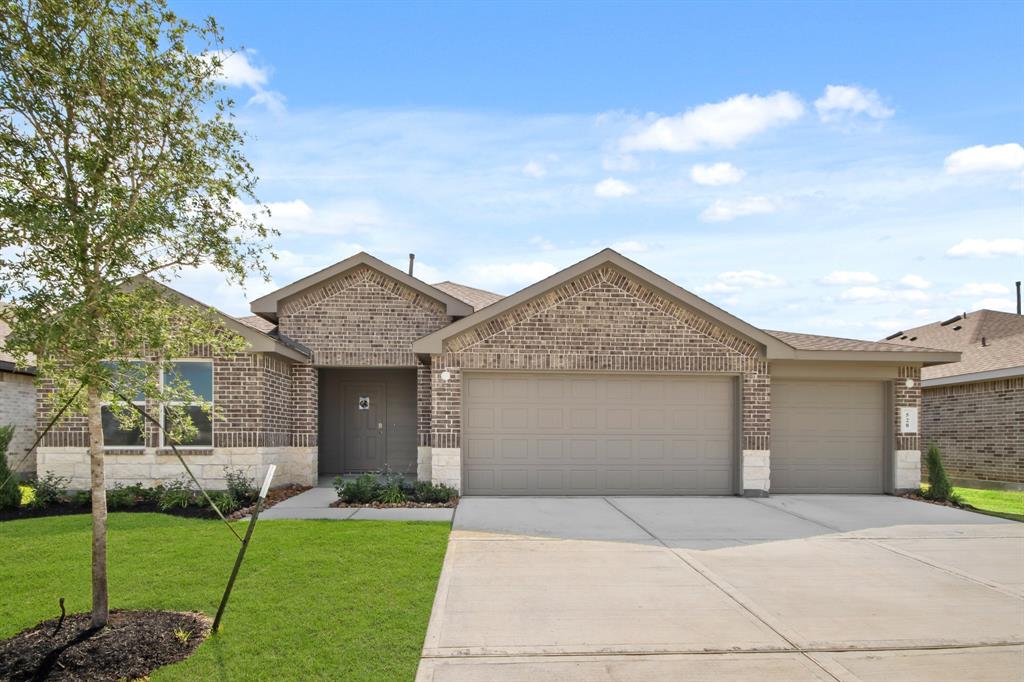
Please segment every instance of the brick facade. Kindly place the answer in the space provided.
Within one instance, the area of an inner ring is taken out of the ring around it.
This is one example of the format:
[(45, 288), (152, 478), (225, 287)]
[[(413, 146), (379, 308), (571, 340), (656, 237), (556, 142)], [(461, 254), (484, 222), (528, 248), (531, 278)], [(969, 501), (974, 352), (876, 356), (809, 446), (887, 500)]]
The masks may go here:
[(36, 462), (34, 453), (26, 457), (26, 452), (33, 442), (36, 435), (35, 427), (36, 393), (33, 376), (26, 374), (0, 371), (0, 426), (13, 425), (15, 429), (14, 437), (8, 448), (8, 464), (22, 475), (35, 473)]
[(950, 478), (1011, 483), (1024, 483), (1024, 376), (998, 380), (924, 388), (922, 403), (922, 444), (926, 447), (934, 441), (941, 450), (946, 470)]

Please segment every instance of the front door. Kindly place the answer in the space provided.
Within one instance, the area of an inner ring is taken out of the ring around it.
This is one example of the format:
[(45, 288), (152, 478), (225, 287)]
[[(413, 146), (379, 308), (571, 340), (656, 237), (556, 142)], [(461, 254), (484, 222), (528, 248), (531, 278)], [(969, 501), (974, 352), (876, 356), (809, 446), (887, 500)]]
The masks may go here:
[(342, 411), (344, 422), (344, 470), (351, 472), (379, 471), (384, 468), (386, 460), (386, 388), (383, 382), (346, 382), (344, 390), (344, 401)]

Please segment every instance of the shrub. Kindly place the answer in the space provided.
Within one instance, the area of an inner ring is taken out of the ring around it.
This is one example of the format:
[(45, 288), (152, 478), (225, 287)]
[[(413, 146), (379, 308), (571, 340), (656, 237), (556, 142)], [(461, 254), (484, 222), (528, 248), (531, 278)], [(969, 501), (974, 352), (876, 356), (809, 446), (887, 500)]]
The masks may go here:
[(340, 477), (336, 478), (334, 484), (340, 499), (345, 503), (365, 504), (375, 501), (380, 489), (380, 484), (377, 476), (373, 474), (363, 474), (354, 480), (346, 481)]
[(237, 508), (251, 504), (257, 499), (259, 491), (255, 484), (255, 479), (246, 476), (242, 469), (234, 470), (224, 467), (225, 477), (227, 484), (227, 492), (238, 504)]
[[(234, 495), (229, 492), (221, 491), (208, 492), (210, 500), (223, 515), (230, 514), (244, 506)], [(207, 506), (211, 506), (204, 498), (203, 502)]]
[(14, 435), (15, 427), (11, 425), (0, 427), (0, 510), (16, 509), (21, 503), (18, 477), (10, 468), (7, 458), (8, 447)]
[(72, 499), (73, 504), (80, 507), (86, 507), (91, 505), (91, 491), (86, 490), (75, 492)]
[(458, 496), (458, 491), (453, 487), (443, 484), (436, 484), (429, 481), (417, 481), (414, 485), (413, 499), (418, 502), (425, 503), (448, 503)]
[(167, 511), (176, 508), (186, 508), (194, 502), (195, 495), (185, 480), (181, 479), (176, 479), (164, 484), (161, 496), (157, 504), (161, 511)]
[(43, 508), (60, 504), (68, 501), (67, 487), (71, 480), (70, 478), (56, 475), (53, 471), (47, 471), (43, 477), (35, 480), (32, 485), (34, 495), (30, 505), (35, 508)]
[(113, 488), (107, 491), (106, 495), (108, 506), (112, 509), (121, 509), (133, 507), (140, 501), (144, 499), (144, 489), (140, 482), (129, 486), (120, 483), (116, 483)]
[(391, 480), (388, 484), (381, 487), (376, 496), (376, 501), (386, 504), (399, 504), (405, 502), (406, 498), (406, 494), (403, 489), (402, 482)]
[(939, 447), (933, 443), (928, 448), (926, 455), (926, 463), (929, 481), (929, 487), (924, 494), (926, 498), (940, 501), (957, 502), (958, 500), (944, 468)]

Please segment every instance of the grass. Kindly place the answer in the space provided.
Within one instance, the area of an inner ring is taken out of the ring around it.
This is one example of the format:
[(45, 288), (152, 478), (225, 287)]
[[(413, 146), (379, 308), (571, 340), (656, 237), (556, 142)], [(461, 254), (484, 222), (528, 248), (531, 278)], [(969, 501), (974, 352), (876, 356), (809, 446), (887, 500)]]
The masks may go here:
[[(447, 541), (449, 524), (354, 521), (269, 521), (259, 522), (229, 604), (219, 635), (206, 640), (189, 660), (155, 671), (151, 680), (241, 680), (266, 679), (411, 680), (415, 674)], [(109, 585), (112, 608), (145, 608), (203, 612), (214, 616), (239, 543), (220, 521), (192, 520), (158, 514), (112, 513), (109, 522)], [(58, 598), (65, 597), (69, 613), (89, 611), (90, 518), (82, 515), (0, 522), (0, 640), (59, 613)]]
[[(1024, 521), (1024, 491), (1011, 491), (958, 487), (954, 487), (953, 491), (962, 503), (969, 505), (983, 512), (1019, 521)], [(928, 484), (921, 485), (922, 490), (927, 490)]]

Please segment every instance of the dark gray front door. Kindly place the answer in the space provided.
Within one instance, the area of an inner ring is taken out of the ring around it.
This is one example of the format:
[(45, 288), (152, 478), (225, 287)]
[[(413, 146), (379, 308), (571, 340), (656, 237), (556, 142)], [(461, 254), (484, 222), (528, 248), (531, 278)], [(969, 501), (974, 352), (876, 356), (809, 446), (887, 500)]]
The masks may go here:
[(386, 461), (386, 391), (385, 384), (381, 382), (353, 382), (345, 384), (342, 414), (344, 421), (344, 470), (352, 472), (382, 470)]

